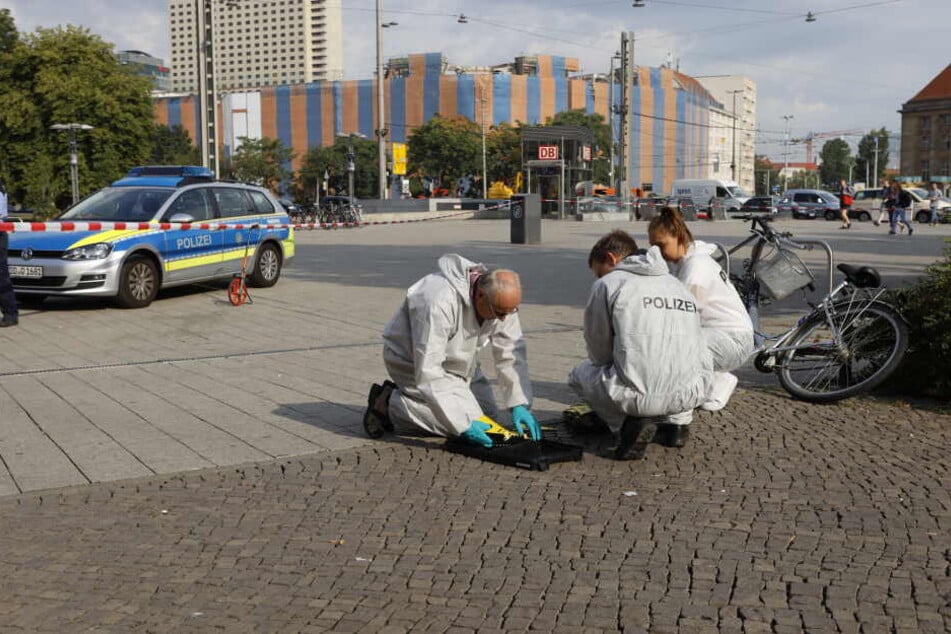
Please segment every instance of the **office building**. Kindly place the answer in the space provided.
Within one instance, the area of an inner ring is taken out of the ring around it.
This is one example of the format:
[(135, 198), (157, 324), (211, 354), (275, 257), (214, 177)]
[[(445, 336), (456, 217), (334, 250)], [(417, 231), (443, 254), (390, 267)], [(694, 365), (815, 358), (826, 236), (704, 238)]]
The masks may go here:
[(165, 64), (163, 60), (152, 56), (145, 52), (134, 50), (126, 50), (117, 52), (116, 56), (120, 64), (128, 67), (136, 74), (148, 77), (152, 80), (153, 90), (157, 92), (166, 92), (171, 90), (171, 81), (169, 68)]
[(722, 170), (725, 164), (725, 175), (732, 174), (731, 165), (734, 160), (734, 144), (735, 148), (736, 181), (746, 192), (753, 192), (755, 187), (754, 178), (756, 111), (757, 90), (754, 80), (744, 76), (724, 75), (720, 76), (702, 76), (696, 78), (722, 106), (716, 125), (711, 127), (711, 137), (716, 138), (716, 144), (722, 148), (720, 165)]
[[(406, 143), (414, 129), (438, 114), (445, 117), (462, 116), (487, 125), (508, 124), (542, 125), (557, 113), (577, 109), (609, 118), (609, 85), (603, 75), (591, 79), (569, 76), (569, 69), (577, 66), (576, 59), (542, 54), (511, 65), (510, 72), (472, 72), (450, 65), (441, 53), (425, 53), (391, 61), (391, 71), (385, 79), (388, 141)], [(632, 187), (666, 194), (674, 180), (682, 178), (711, 178), (710, 132), (712, 107), (720, 108), (720, 127), (726, 127), (723, 108), (698, 81), (670, 68), (636, 67), (631, 96), (633, 114), (630, 165), (618, 167)], [(372, 139), (376, 120), (375, 79), (285, 85), (244, 91), (233, 90), (222, 96), (219, 107), (218, 140), (226, 155), (235, 150), (241, 137), (277, 139), (295, 151), (294, 170), (310, 147), (332, 145), (338, 135), (359, 134)], [(156, 101), (156, 121), (166, 125), (184, 125), (198, 145), (202, 144), (198, 101), (195, 96), (171, 95)], [(614, 95), (617, 100), (621, 89), (615, 84)]]
[(949, 65), (905, 104), (900, 109), (901, 119), (900, 171), (902, 179), (911, 182), (937, 181), (946, 184), (951, 182), (951, 65)]
[(212, 45), (217, 91), (228, 91), (282, 85), (341, 80), (343, 76), (343, 59), (341, 6), (338, 0), (169, 0), (169, 16), (172, 90), (179, 92), (196, 92), (199, 86), (198, 51), (198, 9), (210, 4), (212, 20)]

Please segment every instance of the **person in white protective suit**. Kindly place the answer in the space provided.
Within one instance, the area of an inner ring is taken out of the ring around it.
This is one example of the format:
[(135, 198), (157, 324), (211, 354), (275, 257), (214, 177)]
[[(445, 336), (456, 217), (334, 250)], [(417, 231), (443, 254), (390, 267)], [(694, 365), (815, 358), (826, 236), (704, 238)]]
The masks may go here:
[(715, 371), (708, 399), (701, 406), (701, 410), (716, 411), (725, 407), (736, 388), (739, 379), (729, 371), (744, 366), (754, 350), (754, 335), (752, 322), (740, 296), (721, 267), (711, 256), (717, 250), (714, 245), (694, 239), (679, 211), (666, 206), (648, 225), (649, 242), (660, 249), (663, 257), (670, 263), (671, 271), (697, 299), (704, 338), (712, 356)]
[(593, 284), (584, 315), (584, 334), (589, 358), (570, 371), (569, 384), (619, 439), (614, 456), (622, 460), (641, 459), (657, 431), (657, 422), (684, 426), (682, 437), (686, 437), (693, 409), (705, 401), (712, 375), (712, 360), (701, 333), (699, 307), (685, 287), (670, 273), (657, 247), (639, 253), (633, 236), (616, 229), (599, 240), (590, 251), (589, 266), (598, 278)]
[(532, 399), (525, 345), (517, 312), (521, 299), (520, 279), (515, 272), (504, 269), (489, 270), (456, 254), (446, 254), (439, 259), (437, 272), (424, 277), (409, 288), (404, 301), (384, 329), (383, 360), (391, 381), (371, 387), (363, 426), (370, 437), (377, 438), (394, 429), (394, 424), (410, 424), (436, 435), (461, 438), (489, 448), (494, 443), (485, 432), (489, 425), (478, 420), (483, 414), (496, 421), (499, 412), (490, 384), (480, 369), (477, 352), (489, 345), (495, 362), (504, 407), (510, 410), (515, 429), (537, 441), (541, 438), (538, 424), (529, 409)]

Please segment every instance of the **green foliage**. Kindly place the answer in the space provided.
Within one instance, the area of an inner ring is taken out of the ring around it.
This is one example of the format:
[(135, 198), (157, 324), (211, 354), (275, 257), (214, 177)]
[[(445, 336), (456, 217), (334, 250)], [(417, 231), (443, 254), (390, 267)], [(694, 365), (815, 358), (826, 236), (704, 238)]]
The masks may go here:
[(820, 154), (820, 162), (819, 173), (822, 183), (827, 185), (836, 184), (843, 179), (849, 180), (849, 168), (852, 162), (851, 151), (847, 142), (842, 139), (836, 138), (828, 141), (824, 144)]
[(481, 172), (481, 129), (479, 125), (464, 117), (445, 118), (437, 115), (414, 131), (408, 142), (409, 171), (435, 179), (439, 185), (452, 184), (459, 178), (466, 175)]
[[(864, 178), (868, 175), (867, 187), (871, 187), (873, 183), (881, 183), (888, 160), (889, 150), (889, 133), (884, 127), (878, 130), (872, 130), (861, 139), (858, 145), (856, 156), (855, 179)], [(878, 138), (878, 158), (877, 163), (878, 173), (876, 179), (875, 172), (875, 138)]]
[(14, 20), (8, 8), (0, 9), (0, 53), (8, 53), (13, 50), (19, 39)]
[(780, 170), (776, 167), (764, 156), (754, 156), (755, 186), (755, 193), (758, 195), (770, 195), (774, 185), (781, 185)]
[[(592, 150), (592, 158), (601, 155), (605, 157), (610, 157), (610, 142), (611, 134), (610, 127), (605, 121), (603, 116), (597, 113), (587, 113), (583, 108), (560, 112), (546, 120), (546, 125), (580, 126), (591, 130), (594, 136), (594, 146)], [(609, 179), (610, 166), (607, 160), (593, 160), (593, 177), (594, 183), (607, 183)]]
[(144, 162), (151, 146), (153, 111), (149, 79), (133, 75), (116, 60), (112, 46), (86, 30), (71, 26), (37, 30), (22, 37), (11, 37), (12, 23), (7, 14), (0, 12), (0, 125), (0, 174), (5, 179), (12, 199), (23, 205), (38, 210), (40, 216), (48, 216), (71, 203), (69, 171), (69, 134), (49, 129), (55, 123), (81, 123), (93, 126), (92, 130), (76, 132), (80, 195), (85, 195), (120, 177), (132, 166)]
[(284, 146), (283, 142), (278, 139), (265, 138), (259, 139), (240, 137), (240, 145), (231, 158), (230, 170), (233, 177), (240, 181), (257, 184), (274, 192), (281, 191), (283, 182), (291, 180), (292, 174), (288, 166), (294, 155), (292, 150)]
[(148, 160), (149, 164), (156, 165), (201, 165), (200, 151), (192, 142), (190, 137), (184, 127), (180, 125), (170, 127), (155, 123), (153, 127), (153, 134), (151, 154)]
[[(354, 189), (356, 198), (376, 198), (378, 191), (378, 147), (376, 141), (356, 136), (350, 137), (336, 137), (333, 147), (312, 147), (305, 156), (298, 177), (294, 195), (295, 202), (307, 204), (315, 201), (319, 187), (321, 195), (327, 195), (331, 193), (343, 195), (349, 188), (349, 178), (347, 153), (352, 142), (354, 157)], [(328, 190), (324, 192), (324, 177), (326, 173)]]
[(897, 300), (904, 316), (908, 322), (911, 347), (905, 361), (894, 376), (900, 390), (905, 393), (916, 394), (947, 398), (951, 397), (951, 242), (946, 241), (943, 259), (926, 268), (926, 275), (913, 286), (898, 293)]
[[(501, 123), (491, 128), (486, 138), (486, 165), (490, 184), (497, 181), (502, 181), (510, 185), (514, 184), (517, 175), (521, 169), (521, 145), (519, 129), (506, 123)], [(481, 197), (481, 191), (477, 194)]]

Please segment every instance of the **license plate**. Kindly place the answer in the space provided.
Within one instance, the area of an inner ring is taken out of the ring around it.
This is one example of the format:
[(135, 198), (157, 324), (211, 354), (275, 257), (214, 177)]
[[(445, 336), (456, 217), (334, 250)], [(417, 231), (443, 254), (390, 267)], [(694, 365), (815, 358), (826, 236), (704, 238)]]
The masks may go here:
[(9, 268), (9, 274), (11, 278), (43, 278), (43, 266), (33, 266), (11, 265)]

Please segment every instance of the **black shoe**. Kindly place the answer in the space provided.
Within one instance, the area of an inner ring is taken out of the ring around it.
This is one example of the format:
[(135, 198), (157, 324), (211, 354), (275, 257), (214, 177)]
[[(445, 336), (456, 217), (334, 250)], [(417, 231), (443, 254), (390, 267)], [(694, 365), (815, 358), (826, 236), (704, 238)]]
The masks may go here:
[(0, 327), (9, 327), (18, 325), (18, 317), (4, 316), (0, 321)]
[(386, 380), (383, 385), (373, 384), (370, 389), (368, 397), (368, 404), (363, 419), (363, 424), (366, 434), (373, 439), (377, 439), (383, 436), (385, 431), (393, 431), (393, 426), (387, 415), (379, 413), (388, 407), (389, 397), (396, 384)]
[(609, 427), (603, 421), (590, 407), (587, 403), (580, 403), (563, 410), (562, 419), (566, 426), (575, 432), (584, 433), (604, 433), (610, 431)]
[(627, 417), (624, 422), (620, 434), (620, 439), (615, 451), (615, 459), (620, 460), (639, 460), (643, 458), (647, 447), (655, 436), (657, 424), (633, 417)]
[(655, 443), (668, 447), (681, 448), (686, 445), (690, 435), (689, 425), (679, 425), (668, 423), (662, 423), (657, 425), (657, 432), (654, 438)]

